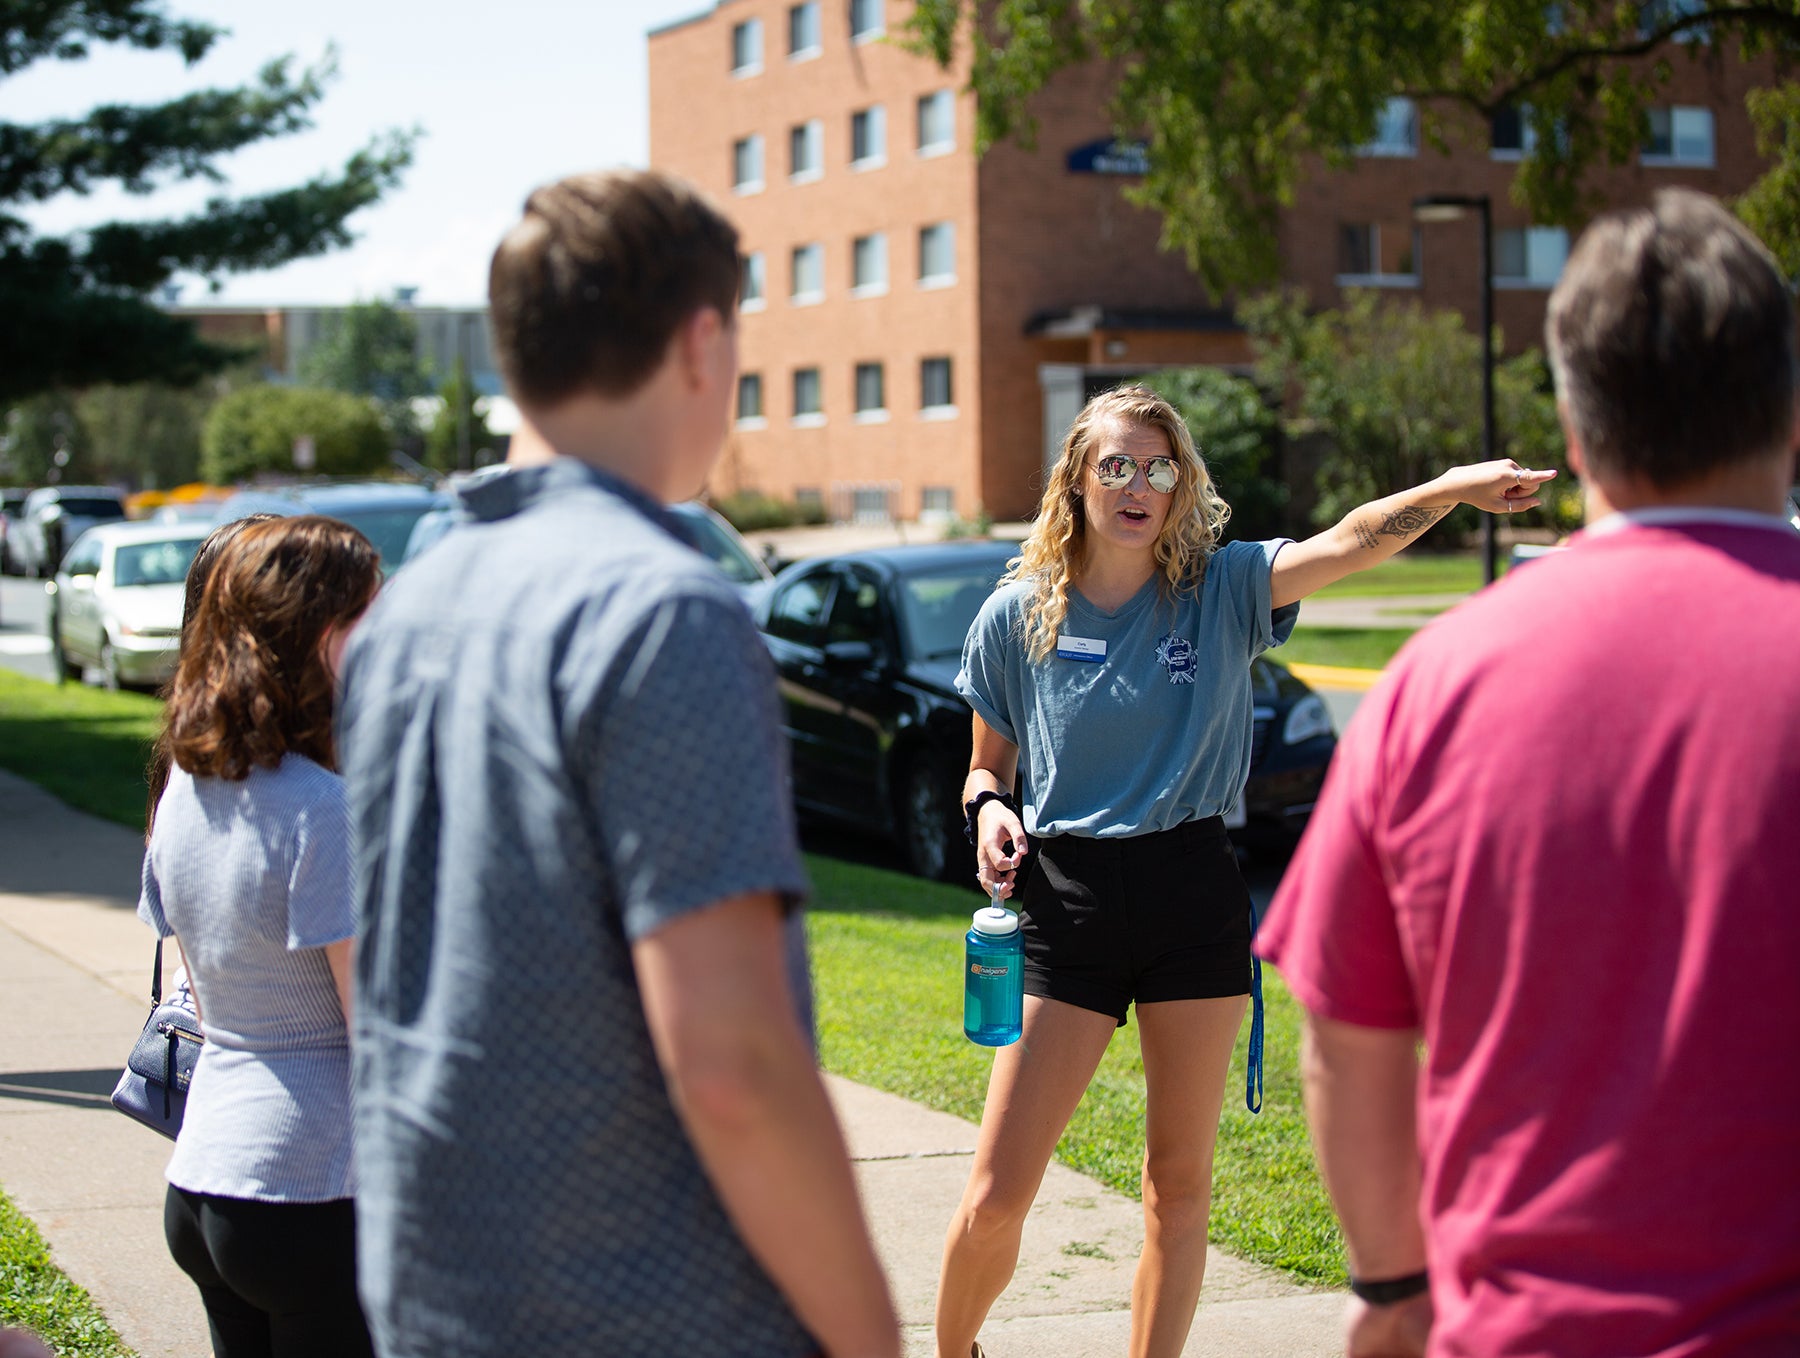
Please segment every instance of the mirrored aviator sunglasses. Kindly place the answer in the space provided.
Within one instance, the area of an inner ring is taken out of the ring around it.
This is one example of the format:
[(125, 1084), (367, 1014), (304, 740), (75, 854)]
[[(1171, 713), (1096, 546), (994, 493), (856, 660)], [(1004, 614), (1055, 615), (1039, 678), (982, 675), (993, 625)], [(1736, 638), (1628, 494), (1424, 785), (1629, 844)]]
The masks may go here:
[(1101, 486), (1108, 489), (1121, 489), (1128, 485), (1141, 466), (1150, 489), (1160, 493), (1167, 493), (1173, 490), (1179, 478), (1179, 465), (1170, 457), (1160, 456), (1148, 458), (1142, 463), (1127, 454), (1114, 454), (1100, 457), (1095, 464), (1096, 478)]

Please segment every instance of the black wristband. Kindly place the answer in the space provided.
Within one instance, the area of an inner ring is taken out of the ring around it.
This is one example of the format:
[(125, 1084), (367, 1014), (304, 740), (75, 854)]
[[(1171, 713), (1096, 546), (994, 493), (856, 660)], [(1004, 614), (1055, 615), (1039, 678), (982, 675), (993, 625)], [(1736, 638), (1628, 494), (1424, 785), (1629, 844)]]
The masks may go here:
[(983, 804), (989, 801), (997, 801), (1017, 816), (1019, 808), (1010, 793), (990, 789), (977, 793), (975, 797), (965, 804), (965, 836), (970, 844), (975, 844), (977, 840), (978, 815)]
[(1378, 1306), (1393, 1305), (1425, 1292), (1429, 1285), (1428, 1274), (1425, 1270), (1401, 1277), (1381, 1280), (1368, 1281), (1351, 1278), (1350, 1289), (1355, 1296), (1371, 1305)]

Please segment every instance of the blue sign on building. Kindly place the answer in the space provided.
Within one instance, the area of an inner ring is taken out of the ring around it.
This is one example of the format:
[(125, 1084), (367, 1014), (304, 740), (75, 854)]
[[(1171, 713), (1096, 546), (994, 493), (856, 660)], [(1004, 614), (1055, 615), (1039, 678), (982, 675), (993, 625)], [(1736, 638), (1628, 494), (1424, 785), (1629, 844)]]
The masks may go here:
[(1122, 141), (1108, 138), (1095, 141), (1073, 149), (1067, 155), (1066, 162), (1069, 173), (1079, 173), (1136, 176), (1147, 175), (1149, 167), (1147, 145), (1141, 141)]

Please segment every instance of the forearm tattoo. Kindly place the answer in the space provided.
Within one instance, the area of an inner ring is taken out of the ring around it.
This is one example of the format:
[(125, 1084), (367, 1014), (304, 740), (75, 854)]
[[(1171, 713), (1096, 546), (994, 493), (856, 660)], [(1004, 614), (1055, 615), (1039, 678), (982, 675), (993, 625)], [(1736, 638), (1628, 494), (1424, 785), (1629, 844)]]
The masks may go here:
[(1360, 548), (1371, 549), (1379, 546), (1380, 538), (1386, 536), (1408, 540), (1416, 536), (1448, 513), (1453, 506), (1413, 506), (1409, 505), (1383, 515), (1376, 523), (1360, 517), (1353, 522), (1352, 527)]

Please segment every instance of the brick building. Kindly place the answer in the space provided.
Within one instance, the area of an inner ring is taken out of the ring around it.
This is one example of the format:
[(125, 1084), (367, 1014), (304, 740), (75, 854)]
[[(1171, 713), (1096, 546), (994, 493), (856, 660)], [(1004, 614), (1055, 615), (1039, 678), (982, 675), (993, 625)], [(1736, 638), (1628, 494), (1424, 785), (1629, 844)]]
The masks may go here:
[[(1158, 250), (1160, 220), (1120, 196), (1141, 164), (1141, 150), (1113, 142), (1105, 113), (1110, 87), (1098, 69), (1063, 72), (1035, 102), (1036, 150), (1003, 143), (976, 160), (966, 58), (947, 71), (899, 45), (911, 0), (721, 0), (710, 10), (649, 35), (651, 163), (694, 181), (724, 205), (741, 228), (747, 257), (739, 415), (713, 486), (822, 503), (832, 517), (1023, 516), (1035, 507), (1041, 472), (1086, 396), (1124, 377), (1175, 364), (1248, 365), (1251, 348), (1230, 307), (1209, 296), (1179, 257)], [(1474, 223), (1415, 225), (1411, 205), (1420, 195), (1489, 195), (1493, 203), (1496, 318), (1511, 349), (1539, 343), (1546, 297), (1568, 250), (1568, 233), (1533, 226), (1507, 195), (1528, 132), (1516, 117), (1454, 123), (1450, 156), (1420, 145), (1417, 109), (1394, 100), (1352, 170), (1310, 175), (1279, 227), (1285, 277), (1322, 305), (1338, 305), (1345, 287), (1372, 287), (1478, 317), (1480, 262)], [(1677, 182), (1725, 196), (1743, 191), (1761, 170), (1742, 100), (1749, 75), (1733, 60), (1678, 61), (1641, 160), (1594, 177), (1606, 202), (1634, 202)]]

